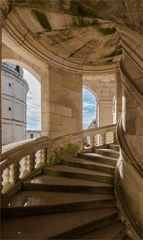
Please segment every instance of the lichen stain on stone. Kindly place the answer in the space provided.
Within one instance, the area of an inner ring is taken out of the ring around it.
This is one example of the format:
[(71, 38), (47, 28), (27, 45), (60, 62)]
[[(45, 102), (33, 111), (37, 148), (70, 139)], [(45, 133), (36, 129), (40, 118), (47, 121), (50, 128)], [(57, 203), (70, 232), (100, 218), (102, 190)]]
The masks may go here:
[(32, 11), (36, 18), (40, 23), (43, 28), (47, 31), (51, 31), (52, 29), (52, 28), (45, 13), (42, 11), (36, 10), (32, 10)]
[(94, 18), (93, 17), (95, 18), (97, 15), (96, 10), (89, 7), (75, 0), (73, 1), (71, 1), (70, 8), (69, 12), (70, 11), (71, 11), (73, 15), (86, 17), (90, 17)]
[(116, 31), (116, 29), (114, 28), (103, 28), (97, 27), (98, 32), (99, 32), (103, 35), (105, 36), (111, 34), (115, 33)]
[(90, 18), (78, 16), (73, 16), (72, 20), (73, 19), (71, 26), (72, 27), (81, 27), (92, 26), (96, 26), (98, 24), (98, 20), (94, 18)]
[(122, 53), (122, 51), (121, 46), (118, 46), (114, 49), (116, 50), (114, 50), (109, 54), (104, 56), (104, 58), (114, 57), (115, 56), (123, 54)]

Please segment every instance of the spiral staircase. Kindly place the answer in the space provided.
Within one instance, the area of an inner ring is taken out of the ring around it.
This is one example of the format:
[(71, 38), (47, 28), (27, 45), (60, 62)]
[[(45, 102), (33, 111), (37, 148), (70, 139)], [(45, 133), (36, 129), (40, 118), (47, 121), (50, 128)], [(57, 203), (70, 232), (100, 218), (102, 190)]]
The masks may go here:
[[(15, 175), (17, 171), (10, 172), (12, 168), (6, 169), (3, 175), (3, 180), (8, 181), (9, 175), (9, 187), (7, 182), (5, 185), (5, 192), (3, 185), (2, 204), (1, 214), (2, 216), (2, 239), (90, 239), (130, 239), (126, 234), (125, 225), (122, 223), (120, 213), (117, 207), (114, 191), (114, 174), (117, 161), (119, 154), (119, 145), (113, 144), (106, 144), (97, 147), (87, 148), (80, 152), (74, 157), (61, 157), (60, 161), (51, 166), (47, 163), (41, 164), (23, 178), (17, 180), (14, 184), (10, 184), (11, 177)], [(89, 134), (93, 136), (100, 132), (108, 134), (108, 131), (115, 131), (115, 126), (110, 126), (85, 131), (84, 137)], [(22, 166), (30, 169), (29, 160), (32, 162), (33, 152), (36, 152), (33, 148), (30, 158), (22, 159), (26, 162)], [(5, 159), (7, 153), (14, 157), (16, 152), (16, 146), (5, 153)], [(40, 143), (41, 139), (37, 139), (33, 146), (40, 146), (44, 143)], [(42, 151), (39, 159), (46, 158), (46, 160), (48, 155), (44, 151), (44, 155)], [(17, 147), (22, 155), (21, 145)], [(29, 143), (25, 143), (25, 148), (22, 144), (24, 150)], [(57, 143), (54, 139), (53, 144)], [(9, 165), (11, 160), (9, 157)], [(43, 142), (46, 142), (44, 137)], [(14, 165), (12, 165), (14, 170)]]

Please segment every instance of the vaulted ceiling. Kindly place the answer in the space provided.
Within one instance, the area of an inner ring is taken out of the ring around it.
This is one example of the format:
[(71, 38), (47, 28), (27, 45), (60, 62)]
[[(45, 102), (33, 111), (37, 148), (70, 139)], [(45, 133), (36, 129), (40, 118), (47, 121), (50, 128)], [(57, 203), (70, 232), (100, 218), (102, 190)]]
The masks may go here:
[(141, 5), (142, 1), (138, 0), (97, 0), (11, 0), (10, 2), (12, 11), (16, 13), (19, 21), (23, 22), (23, 23), (33, 35), (35, 39), (47, 49), (56, 55), (73, 63), (88, 65), (100, 65), (107, 64), (118, 61), (122, 52), (120, 44), (120, 37), (116, 30), (115, 26), (116, 22), (124, 24), (138, 31), (141, 31), (142, 21)]

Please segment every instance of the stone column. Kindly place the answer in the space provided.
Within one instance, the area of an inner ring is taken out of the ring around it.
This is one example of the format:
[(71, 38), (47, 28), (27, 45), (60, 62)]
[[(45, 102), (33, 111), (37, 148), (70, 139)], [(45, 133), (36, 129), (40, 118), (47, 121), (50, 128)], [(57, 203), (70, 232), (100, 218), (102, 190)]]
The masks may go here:
[(47, 135), (51, 138), (60, 136), (79, 131), (81, 131), (82, 127), (82, 78), (80, 74), (62, 70), (51, 66), (49, 66), (43, 75), (43, 78), (41, 82), (42, 100), (42, 134)]
[(119, 67), (117, 67), (116, 78), (116, 107), (115, 105), (116, 111), (116, 124), (118, 120), (121, 115), (122, 111), (122, 80), (120, 72)]
[(98, 104), (97, 106), (98, 110), (96, 111), (98, 111), (97, 116), (97, 125), (100, 126), (104, 126), (112, 124), (113, 122), (112, 110), (113, 106), (113, 100), (112, 98), (109, 100), (110, 99), (106, 100), (101, 100), (103, 99), (98, 100)]
[[(104, 126), (109, 125), (113, 123), (113, 117), (112, 112), (113, 104), (113, 100), (112, 98), (109, 100), (110, 99), (106, 100), (102, 100), (102, 99), (98, 101), (97, 110), (97, 126)], [(105, 134), (101, 134), (101, 135), (98, 139), (98, 144), (103, 145), (107, 142), (112, 142), (113, 136), (110, 136), (110, 134), (108, 134), (108, 138)]]
[(1, 123), (2, 115), (1, 99), (1, 78), (2, 62), (2, 28), (4, 24), (5, 20), (6, 22), (6, 17), (8, 13), (8, 1), (6, 0), (1, 0), (0, 3), (0, 158), (1, 160), (2, 148), (2, 121)]
[(41, 75), (41, 126), (42, 134), (43, 136), (47, 136), (49, 137), (50, 135), (49, 130), (50, 132), (49, 125), (49, 116), (50, 110), (49, 89), (50, 89), (49, 84), (50, 86), (49, 81), (49, 68), (47, 64), (43, 70), (42, 68)]

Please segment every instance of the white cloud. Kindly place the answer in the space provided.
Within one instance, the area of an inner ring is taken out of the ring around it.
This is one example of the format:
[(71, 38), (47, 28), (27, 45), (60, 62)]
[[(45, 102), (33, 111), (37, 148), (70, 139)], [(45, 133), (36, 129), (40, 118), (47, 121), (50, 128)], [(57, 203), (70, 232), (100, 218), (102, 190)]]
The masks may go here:
[(83, 89), (83, 127), (84, 129), (88, 128), (88, 127), (93, 120), (94, 119), (96, 118), (96, 97), (89, 91), (85, 89)]
[(26, 70), (24, 68), (24, 77), (27, 82), (29, 86), (29, 90), (27, 96), (27, 129), (32, 130), (40, 130), (41, 128), (41, 86), (37, 79), (30, 73)]

